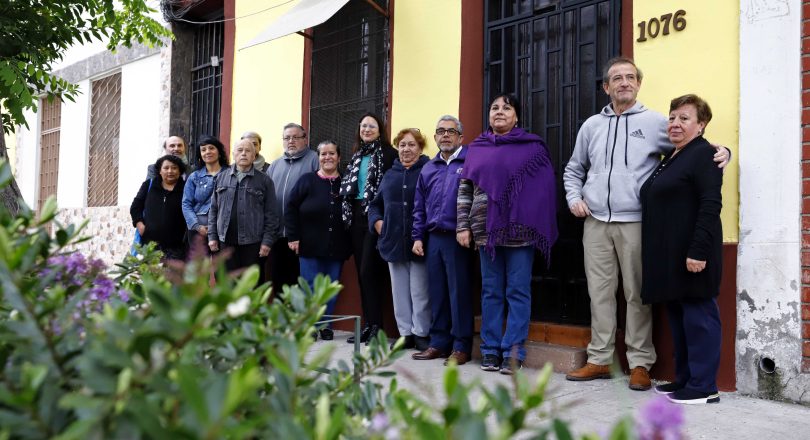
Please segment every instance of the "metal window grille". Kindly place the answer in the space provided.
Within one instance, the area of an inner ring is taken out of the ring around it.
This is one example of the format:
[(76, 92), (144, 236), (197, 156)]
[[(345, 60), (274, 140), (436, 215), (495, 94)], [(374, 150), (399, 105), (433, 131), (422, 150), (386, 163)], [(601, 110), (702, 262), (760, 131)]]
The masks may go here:
[[(310, 114), (310, 140), (313, 148), (324, 139), (334, 139), (340, 147), (343, 166), (351, 157), (351, 150), (356, 137), (357, 123), (362, 114), (371, 111), (386, 119), (388, 104), (389, 62), (389, 31), (388, 20), (364, 1), (351, 1), (326, 22), (314, 28), (312, 52)], [(379, 5), (386, 9), (388, 1), (378, 1)]]
[(117, 205), (118, 193), (119, 149), (121, 92), (121, 76), (120, 72), (92, 82), (91, 86), (90, 131), (88, 175), (88, 207), (113, 206)]
[(590, 320), (587, 289), (583, 268), (582, 221), (574, 218), (568, 212), (562, 181), (564, 168), (572, 153), (578, 129), (585, 120), (610, 101), (601, 88), (601, 67), (610, 58), (619, 54), (621, 0), (487, 0), (485, 42), (486, 48), (485, 109), (493, 95), (504, 92), (514, 93), (521, 102), (520, 126), (541, 136), (547, 143), (558, 180), (558, 221), (560, 236), (552, 252), (552, 267), (546, 271), (541, 258), (533, 271), (533, 319), (570, 323), (587, 324)]
[(39, 193), (37, 205), (37, 210), (39, 211), (48, 197), (57, 195), (57, 190), (60, 136), (61, 114), (61, 101), (55, 98), (50, 100), (42, 98), (39, 105), (41, 120), (40, 151), (39, 184)]
[[(196, 27), (194, 35), (193, 55), (191, 75), (192, 84), (191, 91), (191, 108), (190, 145), (197, 145), (197, 141), (204, 135), (219, 136), (221, 110), (222, 64), (224, 49), (224, 23), (210, 23)], [(188, 148), (189, 163), (194, 164), (197, 159), (197, 148)]]

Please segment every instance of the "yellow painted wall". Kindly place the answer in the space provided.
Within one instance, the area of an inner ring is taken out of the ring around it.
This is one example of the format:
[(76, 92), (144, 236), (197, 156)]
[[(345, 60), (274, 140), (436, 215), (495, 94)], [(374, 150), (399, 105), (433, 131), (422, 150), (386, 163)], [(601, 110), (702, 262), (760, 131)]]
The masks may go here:
[[(236, 20), (231, 139), (227, 140), (232, 145), (244, 131), (253, 130), (263, 137), (262, 154), (269, 162), (282, 154), (282, 127), (289, 122), (301, 123), (303, 72), (304, 37), (294, 34), (245, 49), (240, 49), (259, 34), (277, 18), (297, 3), (292, 2), (270, 10)], [(235, 17), (242, 17), (267, 8), (272, 3), (267, 0), (237, 0), (235, 7)], [(273, 0), (279, 4), (284, 2)]]
[(438, 151), (432, 135), (439, 117), (447, 113), (458, 117), (460, 80), (459, 73), (461, 46), (461, 0), (397, 0), (394, 4), (394, 15), (392, 95), (390, 101), (392, 105), (390, 126), (392, 139), (401, 128), (418, 127), (429, 140), (425, 153), (432, 156)]
[[(706, 138), (711, 142), (729, 147), (733, 155), (732, 162), (727, 166), (724, 178), (722, 219), (725, 242), (737, 242), (739, 237), (738, 216), (738, 171), (739, 83), (739, 3), (727, 1), (683, 0), (659, 0), (655, 1), (635, 1), (633, 5), (634, 27), (634, 59), (643, 72), (643, 80), (638, 99), (648, 107), (668, 116), (670, 99), (688, 93), (694, 93), (705, 99), (712, 108), (713, 118), (706, 130)], [(639, 36), (639, 23), (680, 9), (686, 10), (686, 28), (678, 33), (671, 28), (669, 36), (659, 35), (644, 42), (635, 41)]]

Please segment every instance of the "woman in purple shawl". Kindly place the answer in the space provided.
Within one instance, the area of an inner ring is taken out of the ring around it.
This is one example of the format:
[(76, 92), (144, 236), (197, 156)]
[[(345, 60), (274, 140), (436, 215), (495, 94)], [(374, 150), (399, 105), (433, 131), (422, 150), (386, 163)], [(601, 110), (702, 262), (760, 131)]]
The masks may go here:
[[(556, 215), (556, 187), (553, 169), (545, 143), (539, 136), (529, 133), (517, 126), (520, 108), (517, 100), (511, 93), (494, 97), (489, 109), (490, 128), (470, 144), (462, 175), (457, 204), (457, 239), (462, 246), (468, 247), (474, 244), (480, 251), (482, 281), (481, 368), (486, 371), (499, 371), (503, 374), (511, 374), (522, 366), (526, 355), (524, 343), (528, 335), (531, 303), (531, 290), (530, 286), (535, 249), (540, 250), (548, 263), (551, 247), (557, 238)], [(503, 326), (505, 311), (507, 313), (505, 332)]]

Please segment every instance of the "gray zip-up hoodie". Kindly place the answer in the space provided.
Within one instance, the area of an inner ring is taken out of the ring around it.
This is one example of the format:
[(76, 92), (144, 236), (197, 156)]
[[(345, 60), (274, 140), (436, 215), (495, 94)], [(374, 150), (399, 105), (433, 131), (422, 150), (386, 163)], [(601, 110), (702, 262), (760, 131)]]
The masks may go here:
[[(286, 152), (279, 158), (272, 162), (266, 172), (268, 176), (272, 179), (275, 186), (277, 210), (280, 214), (281, 219), (285, 219), (286, 207), (291, 191), (302, 175), (308, 173), (317, 171), (319, 168), (318, 153), (308, 148), (295, 156), (290, 156)], [(282, 222), (281, 237), (287, 237), (286, 228)]]
[(585, 200), (594, 218), (604, 222), (641, 222), (641, 206), (639, 191), (642, 185), (659, 163), (661, 156), (673, 148), (666, 134), (667, 119), (662, 115), (645, 107), (637, 101), (633, 106), (616, 116), (611, 104), (604, 107), (600, 113), (587, 119), (578, 133), (574, 150), (571, 158), (566, 166), (563, 178), (567, 201), (570, 207), (576, 201)]

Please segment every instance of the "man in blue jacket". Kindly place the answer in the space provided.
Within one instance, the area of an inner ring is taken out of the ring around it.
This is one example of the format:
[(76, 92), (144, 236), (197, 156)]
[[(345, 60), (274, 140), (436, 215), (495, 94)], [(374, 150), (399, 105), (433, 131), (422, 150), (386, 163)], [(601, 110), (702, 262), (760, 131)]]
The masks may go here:
[(462, 145), (462, 123), (456, 118), (446, 114), (439, 119), (435, 133), (435, 139), (440, 151), (435, 158), (424, 166), (417, 182), (414, 204), (412, 237), (414, 241), (413, 253), (427, 256), (428, 276), (432, 321), (430, 331), (430, 344), (427, 350), (413, 354), (413, 359), (424, 360), (449, 357), (444, 365), (453, 360), (459, 365), (470, 361), (473, 332), (473, 317), (470, 278), (470, 250), (460, 246), (456, 240), (456, 203), (461, 173), (467, 151)]

